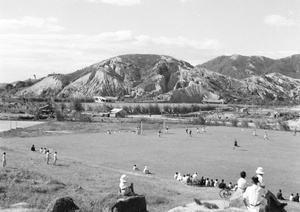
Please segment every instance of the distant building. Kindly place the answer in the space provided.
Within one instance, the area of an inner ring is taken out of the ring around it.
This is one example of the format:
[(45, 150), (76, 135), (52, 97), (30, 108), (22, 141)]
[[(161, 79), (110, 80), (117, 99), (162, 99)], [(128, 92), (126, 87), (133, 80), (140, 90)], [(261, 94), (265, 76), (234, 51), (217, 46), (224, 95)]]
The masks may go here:
[(113, 103), (115, 102), (117, 98), (115, 97), (108, 97), (110, 96), (106, 97), (99, 96), (95, 96), (93, 97), (96, 103)]
[(123, 109), (119, 108), (115, 108), (111, 110), (110, 113), (110, 117), (119, 118), (125, 118), (126, 114), (126, 113)]

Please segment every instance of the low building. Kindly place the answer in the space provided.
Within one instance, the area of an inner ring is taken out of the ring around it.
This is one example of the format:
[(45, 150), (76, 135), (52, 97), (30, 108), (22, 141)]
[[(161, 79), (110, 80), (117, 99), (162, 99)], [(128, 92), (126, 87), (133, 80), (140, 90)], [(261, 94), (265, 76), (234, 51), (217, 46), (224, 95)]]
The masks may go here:
[(119, 118), (125, 118), (126, 114), (126, 113), (123, 109), (119, 108), (115, 108), (111, 110), (110, 113), (110, 117)]

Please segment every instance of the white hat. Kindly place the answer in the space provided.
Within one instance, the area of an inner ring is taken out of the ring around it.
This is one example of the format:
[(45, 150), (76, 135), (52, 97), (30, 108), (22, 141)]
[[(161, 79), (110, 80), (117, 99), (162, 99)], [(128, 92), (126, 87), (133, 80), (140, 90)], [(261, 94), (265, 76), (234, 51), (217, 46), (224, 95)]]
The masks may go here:
[(127, 176), (128, 175), (123, 174), (120, 179), (120, 182), (126, 182)]
[(258, 167), (256, 171), (257, 174), (264, 174), (263, 169), (262, 167)]

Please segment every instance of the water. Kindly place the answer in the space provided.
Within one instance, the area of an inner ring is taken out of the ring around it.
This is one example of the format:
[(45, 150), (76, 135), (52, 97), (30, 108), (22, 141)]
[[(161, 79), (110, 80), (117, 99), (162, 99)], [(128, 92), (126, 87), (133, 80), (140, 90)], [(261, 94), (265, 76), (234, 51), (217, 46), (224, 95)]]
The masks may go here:
[(1, 132), (13, 129), (20, 128), (24, 128), (40, 124), (41, 124), (45, 122), (28, 121), (20, 121), (12, 120), (14, 121), (4, 120), (0, 120), (0, 132)]

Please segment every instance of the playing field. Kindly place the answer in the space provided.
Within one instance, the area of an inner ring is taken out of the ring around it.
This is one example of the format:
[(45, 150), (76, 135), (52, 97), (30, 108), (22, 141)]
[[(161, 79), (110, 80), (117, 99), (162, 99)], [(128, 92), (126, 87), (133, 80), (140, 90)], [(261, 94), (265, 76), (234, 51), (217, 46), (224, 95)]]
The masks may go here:
[[(135, 163), (141, 170), (147, 165), (152, 173), (151, 178), (164, 179), (172, 181), (175, 172), (179, 172), (183, 174), (198, 172), (198, 175), (220, 180), (224, 179), (226, 183), (236, 183), (241, 171), (246, 171), (248, 183), (255, 172), (256, 168), (260, 166), (264, 168), (265, 173), (264, 178), (267, 188), (276, 193), (280, 188), (283, 192), (283, 196), (287, 197), (292, 193), (299, 193), (300, 183), (298, 179), (300, 172), (300, 164), (299, 160), (300, 152), (300, 135), (294, 136), (292, 132), (274, 131), (267, 131), (270, 140), (263, 140), (264, 130), (257, 130), (258, 137), (252, 137), (253, 129), (246, 129), (227, 127), (206, 127), (206, 133), (196, 134), (196, 129), (194, 125), (192, 128), (193, 132), (192, 137), (186, 134), (185, 129), (169, 129), (169, 134), (164, 134), (159, 138), (156, 131), (144, 131), (142, 135), (136, 135), (131, 132), (114, 132), (110, 135), (104, 132), (88, 134), (69, 134), (58, 136), (50, 136), (30, 138), (17, 138), (1, 139), (0, 144), (7, 147), (25, 152), (29, 151), (32, 144), (35, 144), (38, 151), (40, 147), (45, 147), (53, 151), (57, 151), (59, 156), (59, 163), (64, 163), (64, 160), (70, 159), (89, 164), (104, 167), (121, 172), (135, 175), (132, 171), (132, 167)], [(234, 139), (237, 139), (239, 147), (233, 150)]]

